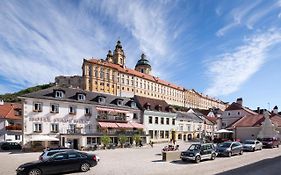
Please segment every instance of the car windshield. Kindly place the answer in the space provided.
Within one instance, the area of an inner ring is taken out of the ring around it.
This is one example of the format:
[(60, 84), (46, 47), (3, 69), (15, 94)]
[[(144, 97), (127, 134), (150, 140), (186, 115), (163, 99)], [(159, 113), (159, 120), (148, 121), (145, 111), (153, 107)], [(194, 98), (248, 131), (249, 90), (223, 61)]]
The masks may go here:
[(193, 144), (187, 149), (191, 151), (195, 150), (199, 150), (201, 146), (197, 144)]
[(246, 144), (255, 144), (255, 142), (251, 140), (247, 140), (243, 143)]
[(219, 147), (227, 148), (230, 147), (231, 143), (232, 142), (225, 142), (221, 144), (220, 143)]

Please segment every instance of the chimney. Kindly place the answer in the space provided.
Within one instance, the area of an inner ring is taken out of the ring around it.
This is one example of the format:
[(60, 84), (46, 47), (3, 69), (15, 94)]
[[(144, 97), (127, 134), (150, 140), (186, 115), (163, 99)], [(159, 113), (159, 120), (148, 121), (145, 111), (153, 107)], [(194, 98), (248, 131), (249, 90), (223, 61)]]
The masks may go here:
[(260, 114), (260, 107), (257, 107), (257, 113)]
[(237, 98), (237, 99), (236, 103), (240, 104), (242, 107), (243, 103), (243, 99), (241, 98)]
[(276, 105), (273, 109), (273, 113), (276, 114), (278, 114), (278, 107)]
[(4, 101), (1, 99), (0, 101), (0, 105), (4, 105)]

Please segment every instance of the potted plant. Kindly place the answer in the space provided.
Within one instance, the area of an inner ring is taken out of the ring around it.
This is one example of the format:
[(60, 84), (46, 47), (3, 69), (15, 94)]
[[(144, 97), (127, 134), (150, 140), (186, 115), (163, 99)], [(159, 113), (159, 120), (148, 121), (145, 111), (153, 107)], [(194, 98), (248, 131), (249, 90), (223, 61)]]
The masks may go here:
[(103, 135), (101, 138), (101, 142), (103, 143), (104, 147), (105, 150), (106, 148), (111, 142), (111, 138), (107, 135)]

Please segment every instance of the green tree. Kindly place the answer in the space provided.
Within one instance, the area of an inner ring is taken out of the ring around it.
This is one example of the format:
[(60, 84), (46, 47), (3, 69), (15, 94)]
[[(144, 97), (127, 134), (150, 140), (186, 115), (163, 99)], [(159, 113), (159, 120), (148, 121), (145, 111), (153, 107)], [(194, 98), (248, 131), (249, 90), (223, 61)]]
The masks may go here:
[(135, 141), (136, 145), (137, 146), (138, 146), (141, 140), (141, 136), (139, 134), (135, 134), (134, 136), (133, 134), (133, 140)]
[(119, 141), (121, 145), (122, 149), (123, 148), (125, 143), (127, 142), (128, 138), (124, 135), (119, 135)]
[(111, 143), (111, 139), (108, 135), (104, 135), (101, 137), (101, 141), (104, 145), (104, 149), (105, 148)]

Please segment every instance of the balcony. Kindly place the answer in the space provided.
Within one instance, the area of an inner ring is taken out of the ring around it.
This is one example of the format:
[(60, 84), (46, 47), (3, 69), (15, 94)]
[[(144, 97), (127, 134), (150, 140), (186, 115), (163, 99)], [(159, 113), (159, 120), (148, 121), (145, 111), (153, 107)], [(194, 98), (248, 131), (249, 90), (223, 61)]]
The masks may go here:
[(67, 134), (81, 134), (82, 133), (80, 128), (77, 128), (73, 129), (67, 129)]
[(22, 130), (22, 126), (20, 125), (9, 125), (4, 128), (7, 130), (16, 130), (17, 131)]
[(114, 122), (127, 122), (126, 117), (127, 116), (119, 116), (105, 115), (98, 115), (97, 117), (97, 121), (101, 121)]

